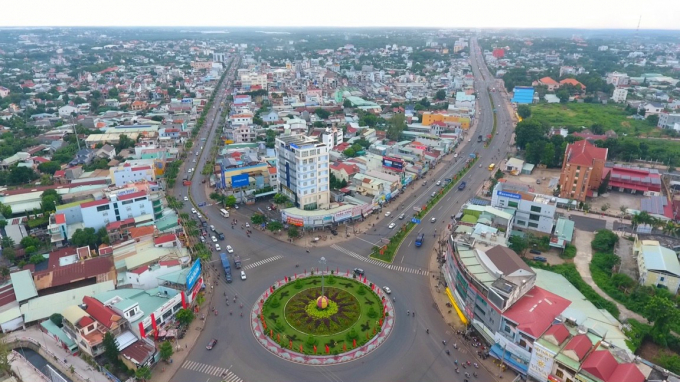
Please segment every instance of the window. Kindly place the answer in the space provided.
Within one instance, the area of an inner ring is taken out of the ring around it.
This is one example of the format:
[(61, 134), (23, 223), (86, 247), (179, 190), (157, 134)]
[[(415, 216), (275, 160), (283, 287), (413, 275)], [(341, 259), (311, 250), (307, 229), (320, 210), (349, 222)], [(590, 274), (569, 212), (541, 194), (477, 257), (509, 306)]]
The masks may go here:
[(559, 378), (563, 378), (564, 376), (564, 372), (560, 369), (558, 368), (556, 371), (555, 376)]
[(532, 220), (536, 221), (540, 219), (540, 215), (534, 214), (530, 214), (529, 219)]
[(535, 212), (540, 213), (542, 209), (541, 208), (540, 206), (531, 206), (530, 210), (533, 212)]
[(110, 209), (110, 206), (108, 205), (104, 205), (102, 206), (98, 206), (97, 209), (98, 212), (105, 211)]
[(526, 226), (527, 225), (526, 221), (521, 220), (517, 220), (517, 224), (522, 226)]
[(524, 339), (520, 339), (519, 344), (521, 347), (526, 348), (527, 346), (527, 344), (525, 340)]
[(538, 224), (536, 223), (529, 223), (528, 226), (532, 228), (538, 228)]
[(509, 207), (518, 208), (518, 203), (513, 201), (509, 201), (508, 204)]

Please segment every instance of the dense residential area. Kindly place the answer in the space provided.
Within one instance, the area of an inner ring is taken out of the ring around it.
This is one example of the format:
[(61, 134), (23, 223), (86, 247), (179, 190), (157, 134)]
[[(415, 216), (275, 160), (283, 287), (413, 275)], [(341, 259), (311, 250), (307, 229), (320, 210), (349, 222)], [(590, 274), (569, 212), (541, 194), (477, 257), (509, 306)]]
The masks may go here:
[[(414, 317), (411, 330), (445, 347), (443, 375), (460, 375), (458, 356), (475, 378), (571, 382), (635, 382), (680, 380), (680, 320), (677, 295), (680, 285), (680, 179), (680, 104), (678, 44), (663, 40), (577, 35), (551, 37), (473, 30), (317, 31), (219, 31), (95, 28), (54, 28), (4, 31), (0, 36), (0, 324), (6, 340), (0, 347), (0, 359), (28, 347), (71, 380), (199, 380), (207, 375), (231, 382), (256, 379), (260, 375), (235, 361), (245, 333), (264, 346), (247, 349), (256, 356), (290, 359), (304, 353), (295, 363), (332, 362), (359, 348), (370, 361), (376, 338), (386, 333), (391, 315)], [(331, 286), (343, 274), (375, 295), (381, 315), (372, 306), (360, 337), (353, 327), (341, 342), (300, 331), (301, 323), (263, 310), (282, 305), (265, 300), (287, 284), (302, 290), (305, 277), (321, 277), (320, 295), (293, 314), (335, 308), (305, 322), (320, 328), (333, 326), (352, 309), (324, 296), (324, 275)], [(0, 361), (0, 372), (20, 374), (30, 356), (19, 354), (16, 361)], [(382, 286), (366, 280), (374, 271)], [(434, 333), (436, 328), (446, 328), (447, 337)]]

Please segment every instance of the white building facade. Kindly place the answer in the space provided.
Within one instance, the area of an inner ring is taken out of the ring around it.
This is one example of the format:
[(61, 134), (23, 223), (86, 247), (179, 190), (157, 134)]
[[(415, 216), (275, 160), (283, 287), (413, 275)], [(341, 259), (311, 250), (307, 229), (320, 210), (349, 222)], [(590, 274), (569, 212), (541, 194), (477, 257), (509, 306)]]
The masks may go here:
[(519, 185), (516, 187), (506, 184), (498, 183), (493, 191), (492, 200), (492, 206), (502, 210), (509, 208), (515, 209), (514, 227), (518, 228), (531, 230), (547, 234), (551, 234), (555, 222), (556, 202), (551, 197), (547, 196), (534, 194), (524, 190), (522, 188), (527, 186)]
[(84, 203), (80, 205), (82, 216), (83, 226), (97, 230), (104, 227), (110, 222), (119, 221), (144, 215), (153, 213), (152, 201), (146, 191), (138, 191), (125, 194), (112, 194), (107, 198)]
[(614, 102), (621, 103), (625, 102), (627, 98), (628, 90), (624, 88), (616, 88), (613, 92), (612, 99)]
[(318, 140), (304, 135), (290, 135), (276, 137), (277, 169), (280, 192), (288, 197), (299, 209), (314, 210), (327, 207), (330, 202), (330, 193), (329, 182), (330, 178), (329, 157), (329, 148)]

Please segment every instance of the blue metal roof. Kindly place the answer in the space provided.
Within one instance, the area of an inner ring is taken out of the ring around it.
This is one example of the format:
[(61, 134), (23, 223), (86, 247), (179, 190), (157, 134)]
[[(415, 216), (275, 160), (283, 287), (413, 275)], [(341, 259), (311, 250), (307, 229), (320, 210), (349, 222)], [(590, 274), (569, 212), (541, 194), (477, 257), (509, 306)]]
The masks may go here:
[(530, 87), (516, 86), (513, 90), (513, 97), (511, 102), (523, 104), (530, 104), (533, 102), (534, 92), (534, 88)]

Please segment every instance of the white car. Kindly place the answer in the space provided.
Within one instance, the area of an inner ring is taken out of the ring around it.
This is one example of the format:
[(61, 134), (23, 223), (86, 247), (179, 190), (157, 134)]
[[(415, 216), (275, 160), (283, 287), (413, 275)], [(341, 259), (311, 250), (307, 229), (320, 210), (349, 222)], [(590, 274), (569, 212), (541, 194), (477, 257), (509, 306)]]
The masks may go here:
[(389, 287), (385, 286), (384, 285), (383, 289), (386, 294), (391, 294), (391, 289)]
[(246, 221), (245, 226), (246, 228), (250, 228), (250, 224), (247, 222)]
[(442, 185), (441, 184), (441, 181), (437, 181), (436, 184), (438, 186)]
[(246, 275), (245, 271), (241, 270), (240, 275), (240, 276), (242, 280), (246, 280)]
[(188, 173), (192, 173), (193, 169), (194, 168), (190, 168), (188, 171)]
[(185, 201), (189, 201), (189, 199), (186, 195), (183, 199)]
[(217, 251), (221, 251), (221, 248), (219, 244), (215, 244), (215, 250)]
[(215, 225), (210, 225), (209, 227), (212, 232), (216, 232), (216, 230), (214, 226)]
[(193, 159), (193, 163), (196, 163), (198, 161), (195, 159)]
[(205, 243), (205, 237), (204, 236), (200, 236), (200, 241), (203, 243)]
[(471, 138), (470, 139), (469, 137), (468, 142), (471, 142)]
[(390, 224), (389, 224), (388, 228), (391, 229), (393, 229), (396, 225), (396, 223), (392, 223)]
[(196, 212), (195, 208), (191, 208), (191, 212), (194, 214), (197, 214), (197, 210)]
[(391, 215), (391, 211), (387, 211), (385, 214), (385, 217), (389, 217)]
[(436, 222), (436, 218), (434, 217), (432, 218), (431, 219), (431, 223), (435, 223)]
[(228, 246), (227, 244), (226, 249), (228, 253), (232, 253), (234, 252), (233, 248), (229, 245)]
[(212, 242), (216, 243), (218, 241), (216, 237), (214, 236), (211, 237)]

